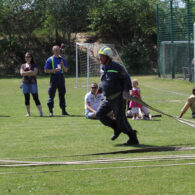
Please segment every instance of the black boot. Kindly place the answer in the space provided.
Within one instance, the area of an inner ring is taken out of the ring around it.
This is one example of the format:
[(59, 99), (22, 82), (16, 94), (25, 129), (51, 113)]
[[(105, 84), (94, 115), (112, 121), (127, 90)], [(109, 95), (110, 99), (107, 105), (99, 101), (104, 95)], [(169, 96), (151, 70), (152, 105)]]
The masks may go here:
[(52, 117), (53, 117), (53, 109), (51, 108), (49, 108), (49, 113), (50, 111), (49, 116)]
[(129, 140), (123, 145), (135, 145), (139, 144), (139, 142), (137, 136), (137, 131), (135, 130), (131, 130), (133, 131), (128, 134), (129, 138)]
[(118, 138), (121, 132), (120, 129), (118, 129), (116, 121), (113, 121), (112, 125), (110, 126), (113, 128), (114, 132), (114, 134), (111, 138), (112, 142), (113, 141)]
[(69, 115), (66, 110), (62, 110), (62, 115), (66, 115), (69, 116)]
[(111, 138), (112, 142), (113, 141), (117, 138), (118, 138), (121, 132), (117, 129), (114, 129), (114, 134)]

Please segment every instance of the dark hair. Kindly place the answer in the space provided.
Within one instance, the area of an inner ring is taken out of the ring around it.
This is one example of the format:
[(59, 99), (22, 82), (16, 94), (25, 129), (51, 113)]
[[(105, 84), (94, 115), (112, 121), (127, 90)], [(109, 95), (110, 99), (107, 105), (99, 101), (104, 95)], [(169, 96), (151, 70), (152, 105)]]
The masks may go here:
[(94, 82), (92, 84), (91, 82), (91, 87), (93, 85), (97, 87), (98, 87), (98, 84)]
[(34, 58), (33, 57), (31, 53), (29, 52), (27, 52), (26, 51), (25, 56), (27, 55), (31, 56), (31, 59), (30, 64), (35, 64)]

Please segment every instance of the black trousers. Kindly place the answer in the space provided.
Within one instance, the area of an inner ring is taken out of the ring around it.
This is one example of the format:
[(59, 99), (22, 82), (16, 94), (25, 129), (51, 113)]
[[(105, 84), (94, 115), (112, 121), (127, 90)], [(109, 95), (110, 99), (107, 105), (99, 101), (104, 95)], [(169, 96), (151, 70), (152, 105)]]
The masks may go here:
[(65, 86), (65, 82), (64, 75), (62, 74), (52, 74), (50, 77), (50, 85), (48, 91), (49, 96), (47, 105), (48, 105), (49, 110), (52, 111), (52, 110), (54, 106), (54, 99), (56, 91), (56, 89), (58, 89), (59, 101), (59, 105), (62, 110), (65, 110), (66, 105), (65, 98), (66, 89)]
[[(126, 117), (126, 113), (125, 115), (126, 109), (126, 100), (123, 99), (122, 94), (113, 100), (104, 100), (100, 107), (96, 113), (96, 116), (103, 124), (112, 128), (115, 129), (117, 128), (117, 130), (124, 133), (128, 135), (131, 135), (132, 133), (132, 128)], [(106, 115), (113, 110), (115, 117), (115, 119), (113, 119)]]

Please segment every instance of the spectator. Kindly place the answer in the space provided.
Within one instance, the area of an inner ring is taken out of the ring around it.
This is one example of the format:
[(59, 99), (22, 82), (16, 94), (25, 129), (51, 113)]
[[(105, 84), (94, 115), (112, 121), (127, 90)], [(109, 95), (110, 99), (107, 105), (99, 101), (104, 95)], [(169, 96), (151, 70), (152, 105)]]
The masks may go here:
[[(130, 106), (133, 115), (132, 120), (136, 120), (140, 119), (139, 116), (140, 110), (142, 106), (142, 105), (139, 104), (133, 101), (130, 101), (129, 108)], [(141, 91), (139, 87), (138, 86), (138, 82), (135, 78), (133, 81), (132, 79), (132, 83), (133, 87), (131, 92), (131, 96), (136, 97), (140, 99), (141, 99)]]
[(103, 101), (104, 97), (102, 93), (97, 93), (98, 87), (97, 83), (92, 83), (91, 86), (91, 91), (86, 94), (85, 97), (85, 112), (86, 118), (91, 119), (96, 119), (96, 112), (99, 106), (100, 106), (100, 102)]
[(191, 110), (192, 114), (192, 118), (195, 118), (195, 86), (192, 90), (192, 95), (189, 97), (188, 98), (183, 108), (182, 109), (178, 118), (181, 118), (185, 113), (188, 109), (189, 107)]
[(20, 72), (21, 76), (23, 77), (22, 80), (21, 88), (25, 98), (25, 103), (27, 112), (26, 116), (28, 117), (31, 115), (30, 110), (30, 93), (32, 94), (33, 98), (38, 109), (41, 117), (43, 116), (41, 104), (38, 97), (38, 93), (37, 80), (36, 78), (38, 71), (37, 65), (35, 64), (33, 56), (28, 52), (25, 55), (25, 59), (26, 63), (21, 65)]
[(48, 92), (49, 94), (48, 103), (47, 103), (49, 110), (49, 116), (52, 117), (53, 115), (54, 99), (56, 91), (57, 88), (58, 90), (60, 106), (60, 107), (62, 111), (62, 115), (69, 115), (66, 110), (65, 94), (66, 92), (65, 83), (65, 79), (63, 73), (68, 71), (68, 67), (66, 62), (64, 58), (60, 56), (60, 47), (56, 45), (54, 47), (53, 45), (52, 51), (54, 55), (48, 58), (45, 65), (45, 72), (49, 74), (50, 74), (50, 84)]

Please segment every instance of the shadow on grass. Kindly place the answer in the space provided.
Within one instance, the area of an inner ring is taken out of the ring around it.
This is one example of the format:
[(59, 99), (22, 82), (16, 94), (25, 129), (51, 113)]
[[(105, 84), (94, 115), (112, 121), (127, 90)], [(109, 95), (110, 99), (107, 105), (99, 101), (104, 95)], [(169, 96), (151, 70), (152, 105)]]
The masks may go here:
[(6, 115), (0, 115), (0, 117), (10, 117), (12, 116)]
[(85, 115), (69, 115), (69, 117), (81, 117), (86, 118)]
[[(84, 155), (84, 156), (95, 155), (100, 155), (117, 154), (122, 154), (133, 153), (137, 153), (154, 152), (159, 152), (174, 151), (178, 151), (191, 150), (195, 150), (195, 147), (191, 146), (192, 147), (184, 147), (180, 146), (176, 147), (160, 146), (151, 146), (153, 147), (146, 145), (135, 145), (133, 146), (137, 147), (136, 149), (123, 150), (119, 151), (107, 152), (101, 153), (97, 153)], [(139, 149), (138, 147), (140, 147)]]
[(115, 144), (116, 147), (130, 147), (143, 148), (154, 147), (158, 147), (160, 146), (148, 145), (141, 144), (137, 145), (131, 145), (119, 144)]
[[(41, 117), (39, 116), (29, 116), (31, 117), (35, 117), (42, 118), (47, 117), (45, 118), (49, 117), (47, 118), (59, 117), (80, 117), (85, 118), (85, 115), (54, 115), (51, 117), (49, 115), (45, 115)], [(0, 117), (1, 117), (1, 116), (0, 115)]]
[(34, 117), (39, 118), (52, 118), (65, 117), (64, 115), (54, 115), (51, 117), (49, 115), (47, 116), (41, 116), (43, 117), (37, 116), (31, 116), (28, 118)]

